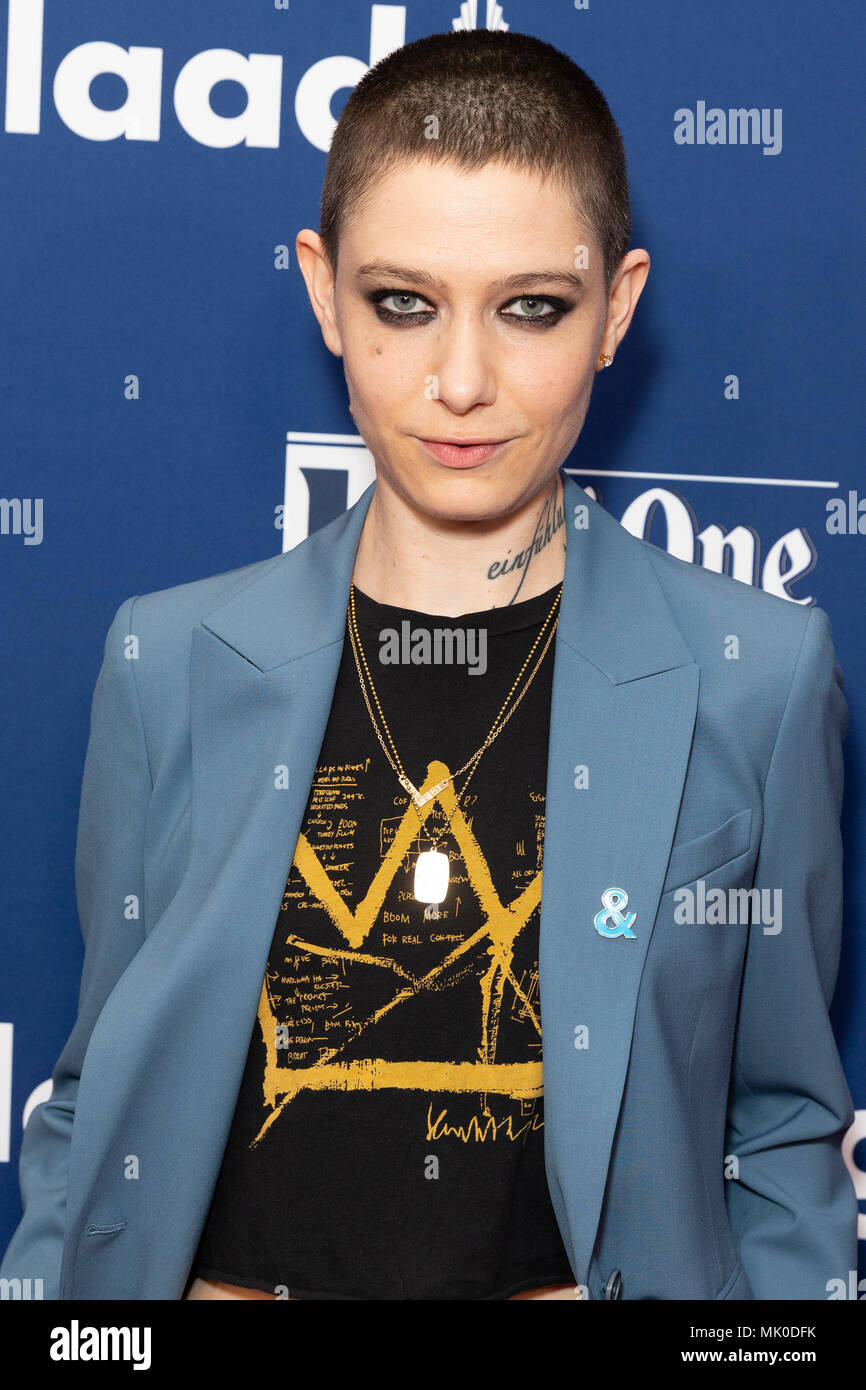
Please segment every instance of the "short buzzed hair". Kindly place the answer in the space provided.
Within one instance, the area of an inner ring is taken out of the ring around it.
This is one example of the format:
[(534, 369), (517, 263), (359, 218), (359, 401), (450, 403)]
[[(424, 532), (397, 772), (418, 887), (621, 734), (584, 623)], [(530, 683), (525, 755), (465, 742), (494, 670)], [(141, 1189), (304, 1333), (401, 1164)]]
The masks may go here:
[(397, 49), (373, 66), (357, 84), (341, 113), (330, 147), (321, 203), (320, 235), (332, 270), (336, 275), (340, 232), (374, 183), (406, 158), (450, 161), (466, 172), (497, 160), (540, 175), (558, 178), (572, 195), (575, 213), (601, 248), (606, 291), (627, 250), (632, 232), (625, 151), (622, 138), (602, 92), (583, 69), (557, 48), (529, 34), (485, 29), (432, 34)]

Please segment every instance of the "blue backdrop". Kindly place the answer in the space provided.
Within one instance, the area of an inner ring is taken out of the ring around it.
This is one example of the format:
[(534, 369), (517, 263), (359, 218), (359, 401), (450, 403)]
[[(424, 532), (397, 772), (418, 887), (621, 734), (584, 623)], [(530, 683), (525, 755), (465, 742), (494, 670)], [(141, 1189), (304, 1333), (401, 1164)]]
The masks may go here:
[(590, 0), (413, 0), (403, 5), (353, 0), (151, 0), (131, 7), (108, 0), (0, 0), (0, 77), (5, 95), (0, 142), (0, 285), (3, 289), (0, 542), (3, 659), (0, 669), (2, 972), (0, 976), (0, 1251), (20, 1216), (17, 1165), (23, 1114), (47, 1095), (51, 1070), (74, 1020), (82, 952), (73, 891), (74, 836), (91, 698), (109, 622), (122, 599), (244, 565), (293, 544), (352, 502), (372, 476), (372, 460), (353, 428), (340, 363), (324, 348), (293, 253), (297, 229), (318, 224), (318, 204), (332, 122), (367, 65), (408, 40), (454, 27), (500, 27), (531, 32), (567, 51), (602, 86), (625, 138), (633, 195), (634, 243), (651, 251), (651, 277), (613, 369), (599, 375), (586, 424), (568, 467), (627, 528), (686, 558), (829, 613), (853, 721), (846, 746), (846, 924), (833, 1018), (858, 1116), (845, 1144), (866, 1234), (866, 881), (863, 862), (866, 674), (866, 482), (863, 478), (862, 284), (853, 248), (865, 218), (861, 72), (866, 9), (855, 0), (691, 0)]

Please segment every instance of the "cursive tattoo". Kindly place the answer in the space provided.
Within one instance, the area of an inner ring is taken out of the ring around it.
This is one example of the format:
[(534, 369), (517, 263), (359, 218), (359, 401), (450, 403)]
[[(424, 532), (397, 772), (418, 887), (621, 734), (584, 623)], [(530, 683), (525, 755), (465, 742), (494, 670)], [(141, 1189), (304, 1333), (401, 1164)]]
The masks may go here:
[(496, 561), (487, 569), (487, 580), (499, 579), (519, 571), (519, 581), (506, 606), (513, 604), (516, 600), (528, 573), (532, 559), (548, 546), (565, 522), (564, 508), (561, 504), (561, 480), (557, 475), (551, 491), (545, 499), (536, 522), (533, 538), (529, 545), (512, 557), (510, 549), (504, 561)]

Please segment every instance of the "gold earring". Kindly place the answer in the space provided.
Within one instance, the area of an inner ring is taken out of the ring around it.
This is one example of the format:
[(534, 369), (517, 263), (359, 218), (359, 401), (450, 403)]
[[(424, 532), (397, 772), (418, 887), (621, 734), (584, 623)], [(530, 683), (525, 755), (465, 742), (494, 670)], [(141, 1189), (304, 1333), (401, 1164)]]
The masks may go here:
[(601, 355), (598, 364), (599, 368), (605, 368), (611, 365), (613, 361), (613, 356), (605, 353)]

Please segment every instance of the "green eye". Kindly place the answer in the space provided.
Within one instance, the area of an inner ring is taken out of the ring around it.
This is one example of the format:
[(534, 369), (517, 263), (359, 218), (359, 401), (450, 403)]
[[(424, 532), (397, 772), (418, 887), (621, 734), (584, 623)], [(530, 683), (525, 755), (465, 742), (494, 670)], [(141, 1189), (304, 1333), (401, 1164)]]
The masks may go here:
[[(551, 313), (557, 312), (550, 300), (544, 299), (537, 297), (523, 297), (513, 302), (522, 305), (531, 305), (540, 310), (543, 306), (548, 305)], [(532, 318), (549, 317), (546, 313), (530, 311), (531, 312), (517, 314), (512, 316), (519, 318)]]
[[(421, 305), (427, 303), (416, 295), (406, 292), (391, 292), (380, 301), (383, 305), (389, 299), (400, 302), (396, 312), (398, 313), (407, 313), (418, 312), (411, 305)], [(409, 301), (408, 305), (405, 301)], [(395, 312), (392, 308), (391, 312)]]

